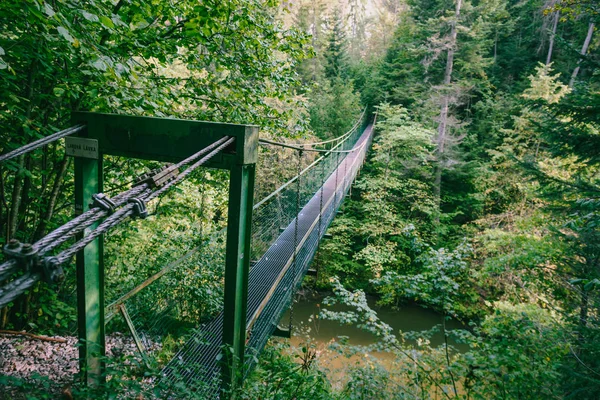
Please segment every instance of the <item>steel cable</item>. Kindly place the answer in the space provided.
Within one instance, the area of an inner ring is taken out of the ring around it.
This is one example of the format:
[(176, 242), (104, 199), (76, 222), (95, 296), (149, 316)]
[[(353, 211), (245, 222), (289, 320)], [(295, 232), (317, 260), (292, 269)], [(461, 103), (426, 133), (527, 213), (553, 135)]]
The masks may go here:
[(77, 125), (55, 133), (28, 144), (27, 144), (7, 153), (0, 155), (0, 163), (22, 155), (44, 146), (53, 142), (59, 139), (79, 132), (85, 129), (86, 125)]
[[(99, 207), (94, 207), (51, 232), (47, 235), (32, 245), (35, 251), (42, 255), (56, 248), (70, 239), (100, 219), (110, 213)], [(119, 207), (126, 203), (129, 199), (138, 195), (148, 186), (146, 185), (140, 185), (118, 195), (111, 199), (115, 206)], [(0, 281), (4, 280), (13, 273), (17, 266), (16, 260), (9, 260), (0, 265)]]
[[(362, 121), (366, 111), (366, 106), (362, 112), (360, 116), (350, 130), (343, 134), (335, 138), (319, 142), (307, 143), (297, 143), (289, 144), (267, 140), (268, 139), (259, 139), (259, 142), (262, 142), (275, 145), (281, 145), (282, 147), (295, 146), (296, 149), (300, 149), (305, 148), (302, 146), (314, 146), (326, 144), (341, 141), (345, 139), (353, 133), (358, 127), (360, 122)], [(309, 148), (305, 150), (310, 150)]]
[[(129, 217), (134, 216), (136, 212), (134, 203), (129, 203), (108, 217), (95, 229), (68, 249), (56, 256), (57, 262), (61, 264), (66, 262), (79, 251), (83, 249), (88, 244)], [(179, 182), (184, 179), (196, 169), (209, 160), (222, 150), (231, 144), (236, 139), (225, 137), (202, 150), (203, 154), (212, 149), (211, 152), (194, 163), (172, 180), (168, 182), (158, 190), (154, 191), (150, 189), (143, 190), (138, 197), (141, 201), (148, 202), (162, 194)]]
[[(177, 167), (188, 164), (202, 155), (210, 151), (210, 153), (203, 157), (158, 190), (152, 191), (146, 183), (137, 188), (135, 187), (114, 198), (122, 200), (121, 204), (134, 198), (147, 202), (157, 197), (174, 185), (184, 179), (196, 169), (209, 160), (236, 140), (230, 137), (224, 137), (184, 160), (171, 167)], [(105, 219), (98, 227), (76, 243), (53, 258), (55, 265), (61, 265), (67, 262), (79, 251), (102, 234), (116, 226), (129, 217), (134, 215), (136, 204), (129, 203)], [(0, 308), (6, 305), (28, 289), (42, 277), (38, 272), (32, 272), (14, 280), (0, 289)], [(49, 234), (56, 240), (62, 240), (66, 236), (59, 236), (56, 231), (67, 233), (68, 237), (63, 242), (84, 229), (83, 225), (90, 226), (109, 212), (99, 211), (92, 209)], [(0, 277), (10, 274), (17, 265), (16, 261), (10, 260), (0, 266)], [(39, 242), (47, 243), (45, 249), (53, 245), (45, 238), (36, 243), (40, 248)], [(80, 225), (74, 224), (75, 220), (79, 221)]]
[[(95, 207), (80, 215), (53, 231), (37, 242), (33, 244), (34, 250), (43, 255), (43, 254), (56, 248), (79, 233), (84, 231), (87, 227), (98, 221), (109, 214), (110, 212), (99, 207)], [(117, 195), (110, 199), (114, 203), (117, 208), (126, 203), (132, 198), (138, 196), (147, 189), (149, 188), (148, 184), (143, 184), (134, 187), (124, 192)], [(207, 147), (174, 165), (167, 168), (171, 171), (179, 168), (192, 162), (217, 146), (225, 142), (227, 138), (226, 136)], [(9, 260), (0, 265), (0, 281), (4, 280), (14, 271), (17, 266), (16, 260)]]

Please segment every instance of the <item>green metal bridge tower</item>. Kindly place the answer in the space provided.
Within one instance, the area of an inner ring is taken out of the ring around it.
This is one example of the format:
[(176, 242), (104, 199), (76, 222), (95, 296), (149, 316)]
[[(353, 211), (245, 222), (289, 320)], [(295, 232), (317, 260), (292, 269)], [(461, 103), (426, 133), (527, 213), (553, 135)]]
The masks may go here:
[[(165, 118), (140, 117), (80, 112), (73, 114), (72, 123), (86, 125), (87, 129), (81, 131), (73, 143), (75, 159), (75, 203), (77, 212), (82, 213), (88, 210), (93, 200), (92, 195), (103, 192), (103, 156), (111, 155), (167, 162), (177, 162), (225, 137), (235, 137), (234, 143), (209, 161), (205, 167), (229, 170), (229, 198), (225, 266), (225, 281), (223, 339), (224, 348), (231, 349), (223, 358), (223, 387), (233, 388), (241, 383), (241, 364), (244, 360), (246, 333), (246, 318), (250, 256), (250, 246), (255, 170), (258, 154), (258, 126), (202, 122)], [(76, 258), (77, 274), (78, 322), (79, 331), (81, 368), (88, 384), (94, 385), (102, 384), (104, 377), (104, 367), (102, 361), (105, 354), (103, 238), (99, 237), (78, 253)]]

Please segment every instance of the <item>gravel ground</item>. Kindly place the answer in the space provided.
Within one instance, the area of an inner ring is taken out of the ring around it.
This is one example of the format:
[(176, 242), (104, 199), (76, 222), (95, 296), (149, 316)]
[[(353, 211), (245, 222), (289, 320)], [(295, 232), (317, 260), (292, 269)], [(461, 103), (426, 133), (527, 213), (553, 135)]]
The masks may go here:
[[(39, 340), (22, 336), (6, 335), (0, 334), (0, 376), (8, 376), (31, 381), (36, 374), (47, 378), (46, 383), (50, 398), (70, 398), (62, 394), (64, 388), (69, 386), (74, 381), (74, 376), (78, 371), (78, 360), (77, 337), (54, 337), (66, 340), (65, 343), (52, 342)], [(138, 355), (134, 342), (130, 337), (117, 333), (106, 337), (107, 357), (127, 355)], [(0, 386), (0, 400), (26, 398), (23, 394), (19, 395), (13, 390)]]

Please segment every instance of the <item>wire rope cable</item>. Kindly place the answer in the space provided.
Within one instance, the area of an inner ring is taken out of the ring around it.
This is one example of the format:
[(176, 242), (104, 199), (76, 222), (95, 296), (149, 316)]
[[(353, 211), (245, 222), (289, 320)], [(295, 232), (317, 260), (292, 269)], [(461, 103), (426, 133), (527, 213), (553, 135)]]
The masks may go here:
[[(367, 106), (365, 107), (357, 120), (350, 130), (343, 134), (335, 138), (323, 141), (310, 143), (294, 143), (290, 144), (263, 139), (259, 139), (259, 142), (268, 143), (268, 144), (277, 145), (284, 147), (300, 149), (305, 148), (302, 146), (314, 146), (321, 145), (344, 140), (349, 136), (356, 130), (363, 118), (365, 114)], [(308, 148), (304, 150), (309, 150)]]
[[(33, 244), (33, 249), (42, 255), (58, 247), (73, 237), (104, 217), (110, 214), (111, 212), (99, 207), (94, 207), (51, 232), (37, 242)], [(110, 201), (117, 207), (121, 207), (131, 199), (140, 195), (149, 188), (148, 184), (141, 184), (111, 198)], [(181, 161), (168, 167), (167, 170), (172, 171), (193, 162), (203, 155), (227, 141), (229, 137), (224, 137), (212, 144)], [(0, 265), (0, 281), (4, 280), (13, 273), (17, 266), (16, 260), (9, 260)], [(185, 173), (183, 177), (188, 176)]]
[(87, 127), (80, 124), (63, 130), (50, 135), (20, 147), (14, 150), (4, 154), (0, 156), (0, 162), (6, 161), (22, 155), (49, 144), (64, 137), (77, 133), (81, 131)]
[[(138, 207), (142, 202), (145, 208), (145, 203), (161, 195), (174, 185), (178, 183), (225, 148), (234, 142), (235, 138), (231, 137), (224, 137), (184, 160), (170, 167), (174, 168), (194, 162), (191, 166), (171, 180), (159, 189), (154, 191), (146, 184), (131, 189), (125, 192), (127, 196), (123, 194), (119, 195), (123, 202), (124, 206), (108, 216), (103, 222), (86, 236), (51, 259), (54, 266), (60, 266), (68, 261), (88, 244), (101, 235), (119, 224), (129, 217), (135, 216), (139, 211)], [(0, 289), (0, 307), (5, 306), (29, 288), (36, 282), (41, 279), (41, 272), (31, 272), (17, 278)], [(91, 225), (90, 220), (98, 220), (109, 213), (106, 211), (93, 209), (88, 211), (89, 215), (83, 214), (51, 233), (54, 240), (65, 237), (64, 233), (68, 231), (69, 239), (75, 231), (80, 233), (82, 224)], [(12, 271), (17, 264), (14, 260), (10, 260), (0, 266), (0, 276), (4, 276)], [(44, 249), (55, 246), (46, 237), (35, 244), (40, 247), (39, 242), (48, 243)], [(63, 232), (63, 237), (57, 234)], [(76, 220), (79, 224), (71, 223)], [(206, 155), (198, 160), (204, 153)]]

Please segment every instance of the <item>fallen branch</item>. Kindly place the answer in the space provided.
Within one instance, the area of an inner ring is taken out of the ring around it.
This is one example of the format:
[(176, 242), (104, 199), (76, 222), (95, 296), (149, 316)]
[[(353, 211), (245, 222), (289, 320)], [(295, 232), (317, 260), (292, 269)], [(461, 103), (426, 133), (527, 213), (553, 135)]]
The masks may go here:
[(55, 338), (44, 336), (37, 335), (26, 332), (22, 332), (9, 330), (0, 330), (0, 334), (9, 335), (19, 335), (29, 337), (33, 339), (44, 341), (63, 343), (67, 343), (66, 339), (59, 338)]

